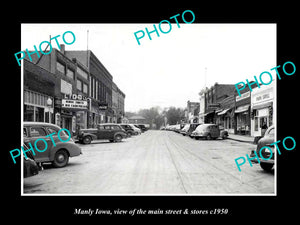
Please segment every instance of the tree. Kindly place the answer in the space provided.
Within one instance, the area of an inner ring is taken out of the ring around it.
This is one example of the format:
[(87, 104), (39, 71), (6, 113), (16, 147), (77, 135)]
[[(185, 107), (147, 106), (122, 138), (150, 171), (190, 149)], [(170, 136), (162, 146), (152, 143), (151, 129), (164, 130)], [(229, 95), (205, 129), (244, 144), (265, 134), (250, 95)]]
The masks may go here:
[(164, 111), (164, 114), (167, 118), (168, 124), (172, 125), (180, 123), (182, 119), (184, 119), (185, 114), (184, 113), (184, 109), (174, 107), (170, 107), (170, 108)]

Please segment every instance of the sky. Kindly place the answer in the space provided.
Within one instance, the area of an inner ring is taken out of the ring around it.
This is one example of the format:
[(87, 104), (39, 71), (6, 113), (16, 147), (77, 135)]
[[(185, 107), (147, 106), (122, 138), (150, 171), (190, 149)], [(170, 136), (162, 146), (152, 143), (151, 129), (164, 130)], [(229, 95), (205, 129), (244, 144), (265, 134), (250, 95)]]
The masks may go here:
[[(38, 46), (43, 41), (48, 41), (50, 36), (60, 35), (57, 40), (64, 45), (61, 35), (67, 31), (71, 31), (75, 34), (76, 40), (72, 45), (65, 45), (65, 50), (91, 50), (103, 64), (113, 77), (113, 80), (125, 94), (125, 111), (135, 112), (139, 110), (156, 106), (163, 108), (172, 106), (185, 108), (188, 100), (199, 101), (199, 93), (203, 87), (211, 87), (214, 83), (225, 84), (235, 84), (242, 81), (252, 80), (262, 72), (267, 71), (274, 73), (270, 69), (276, 66), (276, 24), (204, 24), (196, 23), (186, 24), (182, 22), (179, 29), (176, 23), (172, 23), (172, 28), (170, 32), (165, 34), (159, 31), (159, 38), (155, 32), (151, 33), (152, 41), (148, 37), (144, 28), (153, 31), (153, 24), (133, 23), (127, 24), (21, 24), (21, 50), (34, 50), (34, 45)], [(134, 34), (141, 29), (145, 32), (145, 36), (139, 40), (141, 44), (139, 46)], [(163, 24), (162, 29), (166, 32), (169, 28), (167, 24)], [(52, 47), (57, 48), (55, 40), (51, 41)]]

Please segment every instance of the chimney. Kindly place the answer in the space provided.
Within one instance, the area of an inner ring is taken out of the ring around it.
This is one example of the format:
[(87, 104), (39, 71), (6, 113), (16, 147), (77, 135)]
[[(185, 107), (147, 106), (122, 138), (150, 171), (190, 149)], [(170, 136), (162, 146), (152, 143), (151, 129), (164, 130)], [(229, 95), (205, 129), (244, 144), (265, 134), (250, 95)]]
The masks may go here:
[(60, 50), (63, 55), (65, 52), (65, 45), (64, 44), (60, 44)]

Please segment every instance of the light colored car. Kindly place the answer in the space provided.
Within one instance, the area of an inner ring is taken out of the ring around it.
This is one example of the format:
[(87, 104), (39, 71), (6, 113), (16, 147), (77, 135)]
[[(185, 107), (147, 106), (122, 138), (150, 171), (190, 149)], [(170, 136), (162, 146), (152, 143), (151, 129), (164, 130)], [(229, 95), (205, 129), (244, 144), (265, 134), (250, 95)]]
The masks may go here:
[(191, 137), (196, 137), (194, 138), (198, 139), (203, 137), (207, 139), (207, 140), (216, 139), (220, 136), (220, 131), (218, 127), (218, 125), (214, 124), (201, 124), (192, 132)]
[[(60, 130), (60, 139), (67, 140), (69, 136), (58, 126), (54, 124), (47, 123), (41, 122), (23, 122), (23, 129), (24, 143), (30, 143), (34, 149), (35, 155), (33, 153), (34, 160), (39, 163), (46, 162), (52, 162), (54, 167), (63, 167), (67, 165), (69, 161), (69, 157), (79, 156), (82, 152), (80, 147), (74, 143), (72, 138), (66, 142), (61, 142), (58, 137), (58, 133)], [(39, 139), (44, 139), (47, 144), (47, 150), (40, 152), (35, 150), (36, 146), (39, 149), (44, 149), (46, 144), (42, 141), (36, 141)], [(54, 135), (48, 136), (53, 133), (55, 133)]]
[(184, 137), (186, 135), (189, 129), (191, 124), (185, 124), (185, 125), (180, 131), (180, 132)]
[(134, 134), (136, 135), (140, 135), (142, 133), (140, 128), (138, 128), (132, 124), (127, 124), (134, 130)]

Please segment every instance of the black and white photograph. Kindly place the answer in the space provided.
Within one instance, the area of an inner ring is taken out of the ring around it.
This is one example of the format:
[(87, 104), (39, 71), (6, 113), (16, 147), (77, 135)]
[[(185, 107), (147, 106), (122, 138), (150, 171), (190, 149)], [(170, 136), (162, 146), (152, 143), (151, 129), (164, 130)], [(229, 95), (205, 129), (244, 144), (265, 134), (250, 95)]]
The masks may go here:
[[(270, 70), (276, 66), (276, 24), (202, 24), (184, 23), (181, 18), (180, 25), (166, 21), (158, 25), (148, 24), (22, 24), (22, 49), (26, 49), (22, 62), (23, 82), (23, 142), (36, 148), (34, 159), (43, 169), (37, 175), (22, 179), (23, 195), (79, 194), (88, 195), (270, 195), (276, 194), (276, 153), (265, 150), (263, 155), (259, 155), (260, 148), (276, 141), (276, 70)], [(61, 142), (58, 138), (63, 134), (70, 137), (69, 142)], [(254, 152), (265, 162), (257, 163)], [(287, 71), (292, 69), (292, 65), (286, 65)], [(66, 130), (58, 135), (60, 128)], [(149, 34), (141, 38), (143, 33)]]
[(2, 140), (5, 158), (2, 185), (5, 189), (4, 216), (10, 219), (19, 217), (26, 223), (50, 221), (58, 224), (62, 221), (84, 223), (108, 221), (113, 224), (115, 217), (123, 222), (137, 219), (160, 222), (164, 216), (170, 224), (174, 218), (177, 223), (227, 221), (271, 223), (279, 218), (291, 218), (297, 215), (297, 208), (290, 204), (296, 200), (297, 193), (298, 155), (296, 143), (298, 130), (297, 119), (297, 64), (295, 43), (297, 35), (294, 6), (286, 2), (266, 7), (252, 3), (235, 4), (227, 2), (221, 5), (180, 6), (175, 3), (162, 5), (139, 3), (135, 6), (116, 3), (113, 8), (97, 2), (74, 2), (74, 6), (54, 2), (46, 7), (41, 2), (39, 12), (29, 7), (34, 3), (27, 3), (2, 21), (9, 23), (9, 34), (5, 34), (3, 67), (8, 69), (3, 73)]

